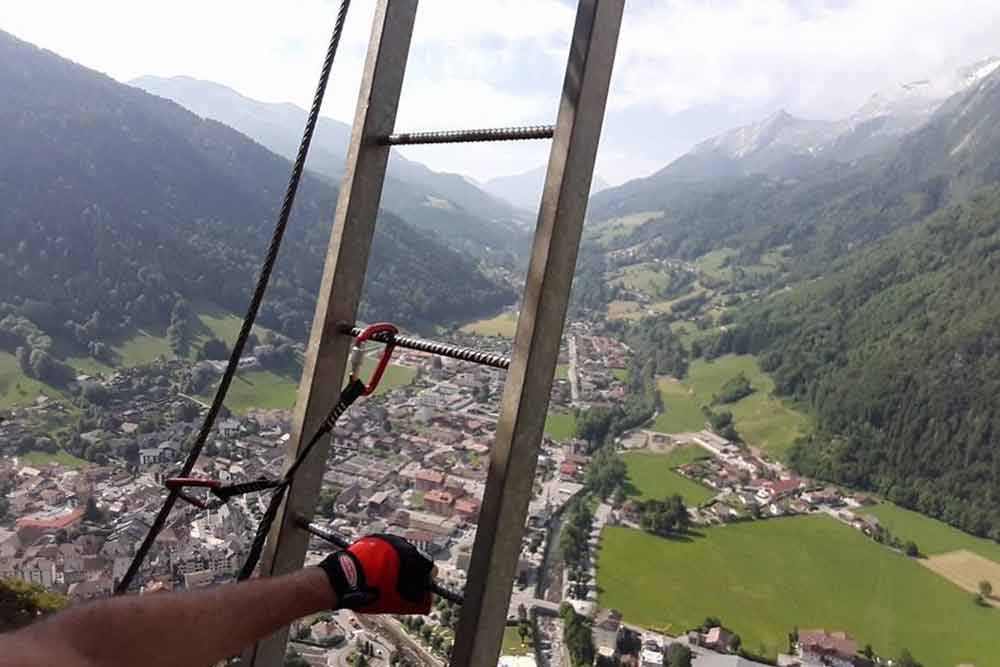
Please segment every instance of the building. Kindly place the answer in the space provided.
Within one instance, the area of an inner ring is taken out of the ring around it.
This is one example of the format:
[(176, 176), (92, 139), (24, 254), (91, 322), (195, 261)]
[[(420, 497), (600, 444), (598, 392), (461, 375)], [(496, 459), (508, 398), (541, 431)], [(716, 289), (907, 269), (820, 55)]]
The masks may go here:
[(721, 652), (727, 652), (731, 641), (733, 637), (733, 633), (726, 629), (720, 626), (716, 626), (711, 628), (705, 635), (702, 645), (708, 648)]
[(426, 493), (423, 499), (424, 508), (428, 511), (441, 516), (451, 516), (453, 512), (454, 497), (449, 493), (445, 491), (434, 490)]
[(593, 636), (595, 648), (600, 655), (612, 658), (617, 654), (618, 635), (621, 628), (622, 614), (615, 609), (601, 611), (596, 618), (593, 627)]
[(468, 523), (477, 523), (480, 509), (480, 501), (474, 498), (463, 498), (456, 501), (454, 506), (455, 514), (459, 519)]
[(445, 485), (446, 475), (442, 472), (424, 469), (417, 472), (414, 478), (415, 482), (415, 488), (419, 491), (429, 491), (441, 489)]
[(805, 665), (829, 666), (834, 667), (854, 667), (857, 655), (857, 642), (844, 632), (838, 632), (828, 633), (821, 629), (800, 631), (797, 646), (798, 652)]

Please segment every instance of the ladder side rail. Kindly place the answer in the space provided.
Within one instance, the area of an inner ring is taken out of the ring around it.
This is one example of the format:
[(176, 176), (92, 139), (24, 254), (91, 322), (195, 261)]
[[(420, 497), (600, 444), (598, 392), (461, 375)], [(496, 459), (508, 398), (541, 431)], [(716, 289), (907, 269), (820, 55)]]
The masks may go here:
[[(366, 62), (362, 78), (350, 144), (303, 371), (297, 395), (292, 434), (285, 456), (286, 469), (338, 399), (352, 339), (339, 331), (343, 324), (356, 322), (390, 148), (379, 139), (393, 132), (401, 88), (406, 66), (418, 0), (378, 0)], [(269, 535), (260, 570), (261, 576), (277, 576), (302, 567), (310, 535), (294, 525), (296, 516), (311, 517), (318, 498), (330, 445), (329, 439), (322, 440), (299, 470)], [(241, 657), (241, 664), (256, 667), (278, 667), (284, 664), (288, 627), (248, 648)]]
[(495, 445), (491, 453), (489, 471), (451, 663), (452, 667), (493, 667), (497, 664), (535, 473), (584, 219), (625, 0), (581, 0), (577, 13), (558, 116), (510, 368), (505, 385)]

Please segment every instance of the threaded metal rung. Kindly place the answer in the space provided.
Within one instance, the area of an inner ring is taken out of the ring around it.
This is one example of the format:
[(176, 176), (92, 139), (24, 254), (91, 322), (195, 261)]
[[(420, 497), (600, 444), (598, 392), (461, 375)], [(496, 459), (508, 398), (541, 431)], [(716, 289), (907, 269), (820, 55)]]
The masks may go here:
[[(370, 339), (384, 343), (394, 342), (396, 346), (417, 351), (425, 352), (504, 370), (508, 369), (510, 365), (510, 358), (503, 355), (485, 352), (471, 348), (463, 347), (396, 334), (396, 335), (385, 332), (373, 335)], [(341, 327), (341, 332), (356, 338), (364, 330), (360, 327), (345, 325)]]
[(555, 125), (541, 125), (536, 126), (501, 128), (492, 128), (465, 130), (421, 132), (415, 133), (397, 133), (385, 137), (384, 143), (390, 145), (403, 145), (478, 142), (544, 139), (551, 139), (555, 130)]

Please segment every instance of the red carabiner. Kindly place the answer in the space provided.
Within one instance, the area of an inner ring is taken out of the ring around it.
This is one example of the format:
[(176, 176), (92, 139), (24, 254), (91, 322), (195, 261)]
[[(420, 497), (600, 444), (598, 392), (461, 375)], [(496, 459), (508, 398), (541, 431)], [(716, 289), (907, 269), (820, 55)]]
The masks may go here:
[[(352, 353), (350, 380), (354, 381), (359, 379), (360, 371), (364, 356), (363, 343), (378, 334), (387, 333), (394, 337), (399, 333), (397, 327), (390, 323), (377, 323), (367, 327), (357, 336)], [(395, 346), (394, 339), (389, 342), (385, 343), (385, 348), (368, 384), (365, 384), (364, 395), (370, 395), (375, 391), (388, 364)]]

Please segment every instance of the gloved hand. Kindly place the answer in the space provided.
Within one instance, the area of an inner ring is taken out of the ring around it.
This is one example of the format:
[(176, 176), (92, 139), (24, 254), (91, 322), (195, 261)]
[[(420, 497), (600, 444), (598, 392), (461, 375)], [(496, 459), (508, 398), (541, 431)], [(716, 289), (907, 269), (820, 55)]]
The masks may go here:
[(338, 607), (365, 613), (429, 614), (431, 606), (431, 594), (430, 590), (433, 562), (421, 554), (412, 544), (397, 536), (382, 534), (365, 536), (354, 543), (345, 551), (334, 552), (319, 564), (325, 572), (338, 599)]

